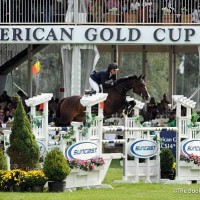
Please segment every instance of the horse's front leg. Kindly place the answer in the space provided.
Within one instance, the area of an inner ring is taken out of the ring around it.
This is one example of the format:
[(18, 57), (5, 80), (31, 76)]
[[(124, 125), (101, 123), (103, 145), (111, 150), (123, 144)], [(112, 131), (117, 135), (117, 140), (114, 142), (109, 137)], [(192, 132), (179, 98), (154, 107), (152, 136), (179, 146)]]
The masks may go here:
[(85, 120), (85, 114), (79, 114), (81, 115), (76, 115), (78, 116), (74, 117), (73, 121), (81, 122), (85, 122), (86, 118)]

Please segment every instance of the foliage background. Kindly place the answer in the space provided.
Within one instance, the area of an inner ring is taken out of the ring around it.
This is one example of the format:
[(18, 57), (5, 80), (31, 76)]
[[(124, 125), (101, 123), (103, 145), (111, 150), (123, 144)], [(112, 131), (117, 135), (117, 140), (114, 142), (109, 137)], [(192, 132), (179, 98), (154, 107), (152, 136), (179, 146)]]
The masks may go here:
[[(59, 90), (62, 86), (63, 79), (62, 64), (60, 45), (50, 45), (35, 55), (33, 58), (32, 64), (34, 64), (38, 59), (41, 63), (41, 71), (34, 77), (33, 82), (33, 95), (43, 92), (49, 92), (53, 93), (55, 97), (61, 97)], [(159, 101), (162, 97), (164, 93), (168, 94), (169, 90), (169, 52), (147, 52), (147, 56), (146, 61), (147, 68), (146, 79), (147, 85), (150, 95), (155, 97), (156, 101)], [(189, 98), (193, 92), (198, 88), (199, 84), (199, 61), (198, 50), (196, 53), (186, 54), (179, 52), (176, 53), (175, 62), (176, 70), (175, 68), (176, 84), (176, 94), (183, 95)], [(122, 47), (122, 52), (119, 58), (119, 66), (120, 70), (118, 74), (120, 78), (121, 77), (129, 75), (140, 75), (142, 72), (142, 52), (125, 52)], [(9, 94), (15, 94), (18, 89), (12, 84), (12, 80), (18, 85), (25, 91), (27, 91), (27, 78), (27, 62), (26, 62), (12, 72), (9, 77), (6, 88), (9, 92)], [(105, 49), (105, 50), (100, 52), (100, 58), (97, 64), (96, 68), (97, 70), (107, 68), (107, 66), (111, 61), (111, 52)], [(183, 55), (185, 56), (184, 69), (184, 73), (180, 73), (179, 67), (182, 60)], [(199, 103), (199, 97), (197, 94), (193, 99)], [(82, 57), (82, 63), (85, 59), (85, 53)], [(82, 80), (83, 83), (86, 80)], [(135, 96), (137, 99), (139, 98)], [(84, 72), (83, 75), (84, 78)]]

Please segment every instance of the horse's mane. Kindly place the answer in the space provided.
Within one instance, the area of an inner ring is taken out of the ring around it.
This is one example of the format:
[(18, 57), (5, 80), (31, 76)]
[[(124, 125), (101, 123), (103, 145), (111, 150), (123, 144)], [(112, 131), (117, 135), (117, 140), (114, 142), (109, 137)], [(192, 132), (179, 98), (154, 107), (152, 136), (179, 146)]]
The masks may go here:
[(117, 80), (117, 84), (121, 83), (130, 79), (136, 79), (138, 77), (135, 75), (130, 75), (132, 76), (128, 76), (120, 78)]

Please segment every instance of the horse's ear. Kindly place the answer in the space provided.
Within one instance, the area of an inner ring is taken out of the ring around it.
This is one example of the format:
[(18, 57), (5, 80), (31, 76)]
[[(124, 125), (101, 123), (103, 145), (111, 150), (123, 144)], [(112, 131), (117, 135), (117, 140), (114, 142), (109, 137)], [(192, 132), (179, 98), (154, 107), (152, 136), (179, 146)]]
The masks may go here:
[(138, 80), (140, 80), (142, 76), (141, 74), (138, 78)]
[(142, 77), (140, 78), (145, 79), (146, 74), (144, 74), (140, 76)]

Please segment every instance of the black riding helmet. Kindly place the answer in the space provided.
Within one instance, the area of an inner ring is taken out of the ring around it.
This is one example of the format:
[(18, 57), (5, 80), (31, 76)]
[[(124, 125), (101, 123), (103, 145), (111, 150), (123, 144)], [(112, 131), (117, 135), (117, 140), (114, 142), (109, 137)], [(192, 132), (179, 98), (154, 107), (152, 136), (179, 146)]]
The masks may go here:
[(118, 64), (112, 63), (108, 65), (108, 71), (109, 73), (112, 69), (116, 70), (119, 70), (118, 66), (116, 65)]

